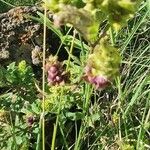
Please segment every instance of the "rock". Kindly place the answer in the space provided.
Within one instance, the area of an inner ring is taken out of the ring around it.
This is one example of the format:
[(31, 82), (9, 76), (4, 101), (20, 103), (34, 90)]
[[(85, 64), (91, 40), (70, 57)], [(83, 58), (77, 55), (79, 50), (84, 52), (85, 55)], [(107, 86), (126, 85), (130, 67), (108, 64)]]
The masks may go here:
[(17, 7), (12, 9), (5, 13), (0, 14), (0, 23), (1, 21), (0, 28), (0, 64), (2, 65), (7, 64), (12, 61), (19, 61), (24, 59), (25, 60), (29, 63), (31, 63), (32, 62), (31, 57), (31, 52), (34, 48), (36, 46), (42, 46), (41, 36), (43, 35), (42, 32), (42, 26), (40, 23), (36, 22), (35, 21), (28, 18), (27, 15), (36, 16), (37, 16), (37, 11), (41, 11), (39, 10), (41, 9), (35, 6), (34, 7), (26, 6), (20, 6), (22, 7)]

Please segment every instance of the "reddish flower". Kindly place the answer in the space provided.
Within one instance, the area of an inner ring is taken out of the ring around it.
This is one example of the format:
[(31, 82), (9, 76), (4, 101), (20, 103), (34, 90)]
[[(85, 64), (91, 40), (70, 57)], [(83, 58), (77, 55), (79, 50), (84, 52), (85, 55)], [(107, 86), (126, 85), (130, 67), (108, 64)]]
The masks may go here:
[(97, 75), (97, 76), (92, 75), (92, 71), (91, 70), (92, 68), (88, 66), (86, 66), (85, 69), (85, 74), (83, 78), (88, 82), (92, 84), (97, 88), (95, 89), (102, 89), (109, 85), (110, 83), (110, 81), (105, 77), (101, 75)]
[(53, 57), (51, 56), (48, 62), (47, 62), (45, 67), (47, 72), (47, 80), (49, 85), (62, 85), (67, 82), (69, 81), (69, 74), (66, 72), (65, 71), (62, 63), (57, 60), (57, 57)]

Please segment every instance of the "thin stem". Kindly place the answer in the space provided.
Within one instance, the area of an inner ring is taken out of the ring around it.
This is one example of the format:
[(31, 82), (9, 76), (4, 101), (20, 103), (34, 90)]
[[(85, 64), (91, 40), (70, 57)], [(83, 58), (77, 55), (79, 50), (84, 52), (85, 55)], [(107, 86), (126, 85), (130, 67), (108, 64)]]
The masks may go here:
[[(85, 92), (86, 90), (85, 100), (83, 113), (84, 113), (85, 117), (85, 119), (87, 114), (88, 114), (90, 98), (93, 91), (94, 90), (90, 88), (90, 85), (86, 84)], [(85, 127), (87, 126), (82, 124), (85, 124), (84, 119), (81, 124), (81, 125), (78, 137), (76, 141), (74, 150), (79, 150), (81, 146), (82, 140), (82, 138), (85, 133), (87, 127)]]
[(91, 95), (93, 91), (93, 89), (91, 89), (90, 85), (87, 84), (86, 87), (86, 97), (85, 101), (84, 110), (85, 116), (87, 112), (88, 112), (90, 99)]
[[(43, 33), (44, 31), (43, 36), (43, 66), (42, 81), (42, 92), (45, 93), (45, 59), (46, 45), (46, 12), (47, 10), (45, 6), (44, 15), (44, 27), (43, 31), (44, 29)], [(44, 117), (45, 111), (45, 96), (43, 93), (42, 98), (42, 115), (43, 113), (42, 120), (42, 144), (43, 150), (45, 150), (45, 121)]]
[(74, 30), (73, 39), (71, 45), (69, 54), (68, 61), (67, 65), (66, 70), (68, 70), (70, 63), (71, 57), (72, 51), (73, 53), (73, 49), (75, 38), (75, 36), (76, 32)]
[(17, 143), (15, 135), (15, 130), (12, 119), (11, 112), (9, 110), (9, 114), (11, 127), (10, 127), (12, 134), (14, 146), (15, 149), (17, 149)]
[(39, 144), (41, 144), (40, 139), (41, 141), (41, 133), (42, 121), (42, 117), (43, 119), (42, 113), (40, 118), (39, 125), (39, 131), (38, 135), (37, 140), (36, 150), (40, 150), (41, 149), (41, 145)]
[(59, 122), (60, 131), (62, 135), (65, 147), (66, 150), (70, 149), (69, 148), (68, 143), (67, 142), (63, 131), (61, 122)]
[(0, 0), (2, 2), (9, 6), (14, 8), (15, 6), (3, 0)]
[(57, 56), (63, 44), (66, 39), (68, 34), (69, 34), (72, 28), (72, 26), (68, 31), (65, 36), (66, 36), (64, 39), (61, 39), (61, 43), (56, 53), (56, 57)]
[(112, 46), (116, 45), (115, 44), (115, 40), (113, 30), (111, 26), (109, 29), (111, 42)]
[[(150, 95), (149, 93), (147, 100), (144, 110), (142, 119), (141, 123), (141, 127), (140, 128), (138, 137), (137, 142), (136, 148), (138, 148), (136, 149), (140, 148), (140, 141), (142, 141), (145, 135), (145, 127), (148, 122), (148, 121), (150, 118), (150, 108), (149, 110), (148, 107), (149, 109), (149, 99)], [(147, 113), (147, 114), (146, 116), (146, 111)], [(148, 111), (148, 113), (147, 110), (148, 109)], [(145, 118), (145, 122), (144, 120)]]
[(83, 56), (88, 56), (86, 55), (84, 49), (85, 51), (84, 45), (80, 34), (79, 32), (79, 37), (81, 44), (81, 52), (80, 56), (82, 65), (84, 66), (84, 62), (85, 64)]
[(59, 114), (58, 114), (56, 119), (56, 123), (54, 124), (54, 128), (52, 141), (51, 150), (55, 150), (55, 143), (57, 131), (58, 122), (59, 116)]
[[(56, 122), (54, 125), (53, 135), (52, 140), (51, 150), (55, 150), (55, 144), (57, 132), (58, 122), (59, 124), (59, 118), (61, 107), (61, 103), (59, 103), (58, 111), (57, 115)], [(61, 91), (61, 95), (62, 96), (58, 97), (61, 102), (61, 97), (63, 96), (63, 92), (64, 92), (62, 87)]]

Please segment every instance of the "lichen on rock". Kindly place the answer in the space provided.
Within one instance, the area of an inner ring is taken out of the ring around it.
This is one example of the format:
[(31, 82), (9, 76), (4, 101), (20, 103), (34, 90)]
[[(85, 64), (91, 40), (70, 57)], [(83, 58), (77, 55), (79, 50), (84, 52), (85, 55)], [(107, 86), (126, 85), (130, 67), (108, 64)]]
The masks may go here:
[(10, 61), (16, 61), (22, 59), (27, 59), (27, 61), (31, 62), (31, 52), (33, 48), (34, 50), (35, 45), (39, 45), (43, 43), (41, 43), (37, 42), (39, 37), (41, 33), (41, 26), (39, 23), (32, 20), (27, 17), (27, 15), (36, 16), (37, 11), (39, 11), (39, 8), (35, 6), (34, 7), (26, 6), (21, 6), (12, 9), (5, 13), (0, 14), (0, 23), (1, 21), (0, 28), (0, 63), (3, 64), (4, 64)]

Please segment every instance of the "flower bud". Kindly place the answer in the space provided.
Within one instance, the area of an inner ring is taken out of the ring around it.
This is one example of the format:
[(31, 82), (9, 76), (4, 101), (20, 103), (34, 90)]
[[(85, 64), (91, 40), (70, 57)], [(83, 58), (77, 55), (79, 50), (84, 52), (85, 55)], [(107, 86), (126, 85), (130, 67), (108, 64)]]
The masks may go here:
[(22, 60), (18, 65), (18, 71), (21, 73), (25, 73), (27, 65), (26, 66), (26, 61)]
[(62, 63), (57, 60), (57, 57), (50, 56), (49, 60), (46, 62), (46, 66), (45, 66), (47, 73), (47, 77), (48, 85), (61, 85), (67, 82), (68, 80), (69, 82), (69, 78), (68, 73), (65, 72), (64, 68)]
[(32, 116), (27, 116), (27, 124), (30, 126), (32, 126), (35, 120), (34, 116), (30, 115)]
[(137, 9), (138, 11), (138, 8), (140, 4), (141, 0), (135, 0), (137, 1), (133, 0), (103, 0), (103, 1), (100, 7), (103, 12), (108, 16), (108, 20), (111, 25), (114, 29), (114, 30), (118, 31), (119, 30), (125, 25), (126, 25), (128, 20), (133, 17), (134, 14)]
[(106, 38), (104, 38), (100, 40), (98, 44), (94, 47), (93, 52), (94, 53), (90, 54), (88, 59), (87, 64), (85, 68), (85, 74), (83, 77), (86, 81), (92, 84), (96, 87), (96, 89), (104, 88), (111, 83), (111, 82), (119, 73), (119, 67), (121, 59), (119, 53), (116, 48), (115, 48), (109, 44)]

